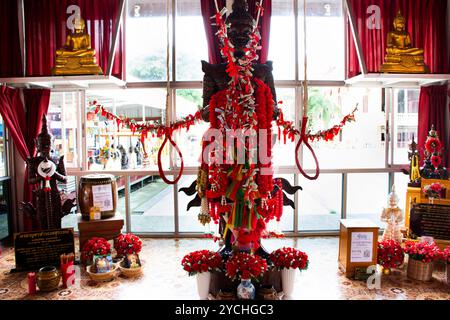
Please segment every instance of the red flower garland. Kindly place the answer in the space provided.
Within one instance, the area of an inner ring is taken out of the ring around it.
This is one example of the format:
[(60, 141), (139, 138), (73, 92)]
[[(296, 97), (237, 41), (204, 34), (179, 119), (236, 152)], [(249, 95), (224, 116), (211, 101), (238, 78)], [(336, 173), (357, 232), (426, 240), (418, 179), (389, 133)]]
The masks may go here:
[(385, 268), (394, 268), (399, 266), (403, 263), (404, 259), (404, 253), (402, 248), (400, 244), (393, 240), (387, 240), (378, 242), (378, 246), (377, 257), (378, 264)]
[(308, 268), (309, 262), (308, 256), (306, 253), (296, 249), (288, 247), (284, 247), (274, 251), (270, 254), (269, 259), (273, 264), (273, 265), (277, 270), (290, 269), (294, 269), (305, 270)]
[(117, 237), (114, 242), (114, 246), (116, 250), (119, 255), (134, 254), (139, 254), (142, 248), (142, 243), (141, 239), (137, 236), (130, 233), (131, 234), (122, 234)]
[[(314, 142), (320, 140), (331, 141), (339, 134), (344, 126), (349, 122), (355, 122), (355, 113), (357, 110), (357, 106), (351, 113), (347, 115), (342, 119), (338, 125), (336, 125), (329, 129), (317, 132), (313, 134), (309, 133), (307, 135), (308, 139)], [(284, 115), (281, 109), (279, 109), (280, 114), (276, 122), (276, 123), (279, 128), (279, 133), (281, 132), (281, 128), (283, 128), (284, 143), (286, 143), (286, 136), (292, 141), (294, 141), (296, 135), (301, 136), (301, 131), (295, 128), (293, 122), (284, 120)], [(281, 138), (279, 134), (279, 139)]]
[(406, 241), (405, 246), (404, 252), (408, 254), (410, 259), (412, 259), (423, 262), (428, 263), (438, 259), (442, 254), (438, 246), (434, 243), (416, 242), (412, 241)]
[(192, 252), (183, 257), (181, 264), (184, 270), (188, 272), (189, 276), (192, 276), (199, 273), (215, 271), (219, 271), (222, 267), (222, 259), (220, 255), (216, 252), (205, 250), (198, 251)]
[(226, 262), (225, 266), (226, 274), (230, 279), (235, 280), (235, 279), (244, 280), (256, 279), (262, 276), (266, 272), (267, 268), (267, 264), (266, 260), (256, 255), (252, 255), (244, 252), (240, 252), (235, 254)]
[(94, 255), (106, 255), (111, 253), (111, 246), (107, 240), (103, 238), (95, 237), (94, 237), (89, 240), (83, 245), (82, 254), (82, 260), (85, 261), (91, 261)]

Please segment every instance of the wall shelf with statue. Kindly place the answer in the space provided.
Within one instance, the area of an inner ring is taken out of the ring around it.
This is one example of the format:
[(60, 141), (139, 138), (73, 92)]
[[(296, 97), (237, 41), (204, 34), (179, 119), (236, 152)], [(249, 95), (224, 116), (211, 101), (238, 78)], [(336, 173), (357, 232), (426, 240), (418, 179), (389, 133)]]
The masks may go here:
[(4, 83), (10, 86), (17, 87), (33, 87), (53, 89), (63, 89), (67, 90), (74, 89), (98, 89), (109, 88), (113, 89), (118, 88), (125, 88), (126, 82), (113, 76), (99, 75), (76, 75), (74, 76), (58, 76), (36, 77), (0, 78), (0, 83)]
[(345, 81), (346, 85), (354, 86), (371, 87), (377, 87), (388, 88), (399, 87), (403, 88), (425, 86), (445, 82), (450, 80), (450, 74), (398, 74), (376, 73), (370, 73), (366, 74), (361, 74), (354, 77), (350, 78)]

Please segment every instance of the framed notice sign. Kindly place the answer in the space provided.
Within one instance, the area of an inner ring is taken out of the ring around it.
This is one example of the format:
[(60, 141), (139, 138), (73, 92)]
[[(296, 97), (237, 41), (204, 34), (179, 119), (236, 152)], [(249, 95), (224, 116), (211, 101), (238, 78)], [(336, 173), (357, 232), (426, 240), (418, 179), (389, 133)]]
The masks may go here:
[(373, 232), (353, 232), (351, 235), (351, 249), (350, 262), (371, 262), (373, 255)]
[(47, 265), (56, 266), (60, 266), (60, 255), (65, 254), (74, 253), (74, 233), (73, 228), (67, 228), (32, 232), (23, 232), (14, 234), (14, 242), (16, 269), (17, 271), (26, 270), (35, 270)]
[(100, 185), (93, 185), (92, 187), (93, 199), (93, 205), (100, 208), (100, 211), (110, 211), (114, 209), (113, 204), (113, 197), (112, 188), (111, 184), (102, 184)]

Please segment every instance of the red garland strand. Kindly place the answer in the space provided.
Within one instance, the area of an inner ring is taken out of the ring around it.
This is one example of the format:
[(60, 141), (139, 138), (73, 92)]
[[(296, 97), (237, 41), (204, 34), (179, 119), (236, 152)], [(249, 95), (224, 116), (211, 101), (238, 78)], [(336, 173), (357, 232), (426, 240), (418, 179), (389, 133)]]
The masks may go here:
[[(321, 140), (332, 141), (341, 131), (344, 126), (349, 122), (355, 122), (355, 113), (358, 109), (357, 110), (357, 106), (351, 113), (347, 115), (341, 120), (339, 124), (332, 127), (326, 130), (320, 131), (313, 134), (309, 133), (305, 135), (313, 142)], [(279, 109), (280, 114), (276, 122), (278, 129), (279, 134), (282, 127), (283, 129), (284, 143), (286, 143), (286, 136), (292, 141), (294, 141), (294, 136), (296, 135), (301, 136), (301, 131), (295, 128), (292, 121), (288, 121), (284, 120), (284, 115), (281, 109)], [(279, 102), (280, 104), (283, 102)], [(279, 138), (280, 140), (280, 133)]]

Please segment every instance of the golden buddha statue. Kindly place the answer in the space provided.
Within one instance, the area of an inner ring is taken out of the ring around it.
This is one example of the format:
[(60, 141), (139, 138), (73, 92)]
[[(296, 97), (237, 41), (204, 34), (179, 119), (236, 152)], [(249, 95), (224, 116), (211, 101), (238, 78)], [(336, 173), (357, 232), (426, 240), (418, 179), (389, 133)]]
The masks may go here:
[(424, 50), (422, 49), (412, 47), (410, 35), (408, 31), (406, 31), (406, 22), (400, 11), (399, 11), (394, 21), (394, 31), (389, 32), (387, 36), (387, 45), (385, 62), (381, 67), (381, 72), (388, 73), (428, 73), (428, 68), (424, 62)]
[(89, 34), (85, 30), (85, 21), (78, 15), (73, 25), (73, 30), (68, 34), (64, 47), (56, 51), (56, 64), (52, 71), (52, 75), (80, 75), (99, 74), (103, 74), (102, 69), (96, 64), (96, 50), (91, 48), (91, 39)]

